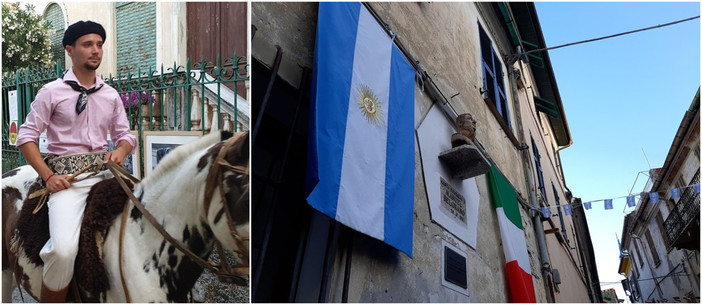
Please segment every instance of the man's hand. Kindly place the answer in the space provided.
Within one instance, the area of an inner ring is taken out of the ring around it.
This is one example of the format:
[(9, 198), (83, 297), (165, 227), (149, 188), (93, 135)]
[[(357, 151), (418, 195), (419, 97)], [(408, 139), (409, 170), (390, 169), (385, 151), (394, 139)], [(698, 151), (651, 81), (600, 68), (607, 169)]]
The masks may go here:
[(71, 177), (67, 175), (58, 175), (52, 174), (45, 183), (46, 185), (47, 190), (52, 193), (55, 193), (68, 188), (71, 186), (71, 183), (67, 180)]
[(107, 164), (110, 160), (114, 162), (120, 166), (124, 166), (124, 160), (126, 156), (126, 152), (125, 154), (121, 149), (115, 149), (114, 151), (108, 152), (106, 156), (105, 157), (104, 163)]
[(104, 163), (106, 164), (110, 161), (114, 162), (120, 166), (124, 166), (124, 160), (127, 155), (132, 152), (132, 146), (126, 141), (120, 141), (117, 148), (112, 151), (107, 153), (105, 157)]

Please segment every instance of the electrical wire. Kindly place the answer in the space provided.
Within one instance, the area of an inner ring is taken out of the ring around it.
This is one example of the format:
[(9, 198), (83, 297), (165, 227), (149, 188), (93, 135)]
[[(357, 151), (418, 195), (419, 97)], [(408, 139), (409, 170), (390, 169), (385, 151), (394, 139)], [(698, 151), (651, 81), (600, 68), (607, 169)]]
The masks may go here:
[[(636, 279), (636, 281), (643, 281), (654, 280), (668, 277), (669, 276), (689, 276), (689, 274), (685, 272), (677, 272), (679, 273), (674, 273), (667, 276), (661, 276), (648, 278)], [(598, 283), (602, 286), (609, 285), (614, 285), (621, 284), (621, 281), (617, 281), (619, 282), (600, 282)]]
[(645, 31), (653, 29), (660, 28), (680, 23), (689, 21), (700, 18), (700, 14), (699, 16), (692, 17), (654, 26), (625, 32), (586, 40), (570, 43), (552, 47), (549, 47), (532, 50), (527, 51), (516, 54), (518, 56), (526, 55), (532, 53), (561, 48), (569, 46), (602, 40), (616, 37), (639, 32)]

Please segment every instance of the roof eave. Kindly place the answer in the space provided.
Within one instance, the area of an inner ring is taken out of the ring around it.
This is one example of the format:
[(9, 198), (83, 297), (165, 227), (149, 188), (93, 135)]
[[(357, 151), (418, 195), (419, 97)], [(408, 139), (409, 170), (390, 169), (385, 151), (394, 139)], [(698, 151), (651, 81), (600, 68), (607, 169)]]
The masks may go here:
[[(551, 63), (548, 51), (541, 51), (544, 62), (544, 68), (537, 67), (532, 69), (537, 88), (542, 98), (555, 102), (559, 112), (559, 117), (547, 116), (558, 146), (567, 146), (573, 143), (563, 105), (558, 88), (556, 78)], [(546, 47), (546, 45), (540, 25), (537, 13), (533, 2), (510, 2), (509, 4), (515, 16), (515, 20), (519, 33), (521, 39), (528, 37), (534, 41), (530, 41), (536, 44), (541, 48)]]

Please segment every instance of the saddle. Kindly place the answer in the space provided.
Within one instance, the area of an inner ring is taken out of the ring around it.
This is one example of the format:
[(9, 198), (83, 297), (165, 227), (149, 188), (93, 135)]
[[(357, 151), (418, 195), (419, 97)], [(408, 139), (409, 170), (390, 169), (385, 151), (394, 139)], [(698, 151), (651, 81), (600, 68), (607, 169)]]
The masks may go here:
[[(103, 262), (102, 247), (106, 236), (115, 218), (121, 213), (129, 196), (124, 192), (115, 178), (111, 178), (97, 183), (91, 189), (88, 195), (80, 234), (79, 247), (74, 269), (74, 280), (87, 297), (82, 300), (89, 302), (96, 302), (99, 295), (107, 291), (109, 287), (109, 279)], [(38, 254), (49, 238), (48, 221), (48, 208), (44, 208), (34, 215), (33, 211), (41, 198), (34, 198), (25, 201), (18, 219), (15, 239), (24, 250), (31, 263), (41, 267), (44, 263)], [(30, 188), (30, 194), (44, 187), (39, 179)], [(133, 189), (134, 185), (127, 181), (129, 188)]]

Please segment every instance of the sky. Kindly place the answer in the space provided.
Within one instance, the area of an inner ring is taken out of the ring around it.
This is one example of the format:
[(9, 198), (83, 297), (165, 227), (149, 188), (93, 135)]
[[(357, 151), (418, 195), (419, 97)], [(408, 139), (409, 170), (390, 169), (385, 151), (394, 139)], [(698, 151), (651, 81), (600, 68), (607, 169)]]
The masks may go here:
[[(551, 50), (549, 53), (574, 145), (560, 151), (566, 183), (574, 196), (582, 198), (583, 202), (619, 197), (642, 191), (648, 177), (641, 175), (634, 186), (638, 173), (653, 168), (662, 167), (676, 132), (700, 85), (700, 19), (674, 25), (604, 40)], [(700, 15), (700, 2), (675, 3), (667, 2), (593, 2), (587, 3), (537, 2), (536, 7), (546, 44), (550, 47), (658, 25)], [(594, 202), (586, 214), (594, 247), (601, 289), (615, 288), (619, 299), (627, 299), (619, 282), (624, 277), (617, 273), (619, 264), (617, 236), (621, 237), (623, 217), (634, 209), (626, 207), (626, 199), (614, 199), (614, 210), (604, 210), (604, 202)], [(606, 286), (604, 282), (617, 282)]]

